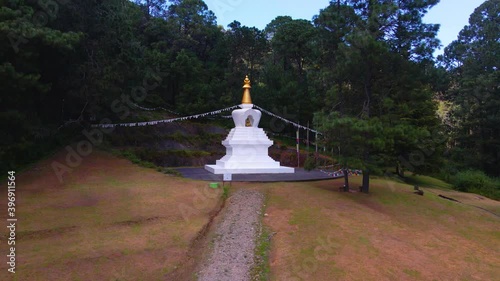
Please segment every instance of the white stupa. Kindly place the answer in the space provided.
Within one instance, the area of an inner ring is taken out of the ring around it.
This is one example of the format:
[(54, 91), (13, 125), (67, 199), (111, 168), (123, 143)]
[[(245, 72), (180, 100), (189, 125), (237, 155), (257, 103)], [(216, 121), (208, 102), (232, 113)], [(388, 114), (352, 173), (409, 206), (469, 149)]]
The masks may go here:
[(275, 173), (294, 173), (294, 168), (280, 166), (279, 162), (272, 159), (268, 154), (268, 148), (274, 143), (267, 136), (262, 128), (257, 128), (262, 115), (260, 111), (253, 109), (250, 93), (250, 81), (247, 75), (244, 81), (244, 91), (242, 100), (241, 109), (237, 109), (232, 112), (232, 116), (235, 126), (230, 132), (226, 139), (222, 143), (226, 148), (226, 155), (219, 160), (217, 160), (215, 165), (205, 165), (205, 169), (215, 174), (252, 174)]

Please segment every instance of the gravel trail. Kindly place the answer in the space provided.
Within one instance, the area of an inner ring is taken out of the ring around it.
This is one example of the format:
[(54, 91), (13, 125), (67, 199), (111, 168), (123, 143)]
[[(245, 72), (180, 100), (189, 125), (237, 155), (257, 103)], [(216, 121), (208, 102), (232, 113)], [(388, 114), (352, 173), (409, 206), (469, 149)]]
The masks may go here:
[(226, 203), (226, 208), (221, 221), (216, 227), (213, 243), (213, 248), (207, 259), (202, 265), (198, 275), (198, 281), (250, 281), (250, 271), (254, 263), (254, 257), (255, 241), (258, 230), (260, 217), (264, 199), (263, 194), (257, 191), (249, 190), (238, 190), (230, 197)]

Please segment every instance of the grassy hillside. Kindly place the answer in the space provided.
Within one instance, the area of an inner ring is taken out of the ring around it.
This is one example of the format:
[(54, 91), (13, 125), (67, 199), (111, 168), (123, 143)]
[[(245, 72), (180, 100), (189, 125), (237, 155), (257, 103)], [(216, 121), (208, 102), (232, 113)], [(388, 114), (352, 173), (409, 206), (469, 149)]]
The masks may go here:
[[(371, 195), (337, 192), (341, 182), (330, 181), (293, 184), (273, 184), (266, 187), (268, 194), (267, 217), (263, 220), (276, 233), (273, 239), (271, 257), (271, 280), (462, 280), (493, 280), (500, 275), (500, 257), (500, 218), (482, 210), (440, 198), (437, 194), (426, 192), (423, 197), (412, 193), (412, 186), (384, 180), (373, 180)], [(499, 211), (499, 202), (483, 198)], [(352, 177), (352, 185), (360, 184), (360, 178)]]
[[(425, 191), (424, 197), (413, 194), (413, 186), (382, 179), (373, 179), (370, 194), (338, 192), (343, 180), (293, 183), (233, 183), (231, 189), (248, 188), (263, 191), (266, 195), (266, 237), (272, 237), (270, 245), (269, 268), (261, 264), (261, 270), (270, 269), (270, 280), (475, 280), (494, 280), (500, 273), (500, 231), (500, 218), (491, 213), (500, 214), (500, 203), (474, 194), (461, 193), (447, 189), (444, 183), (428, 178), (416, 178)], [(166, 175), (153, 169), (143, 168), (104, 152), (94, 151), (59, 182), (51, 167), (53, 161), (65, 162), (66, 153), (62, 152), (17, 175), (18, 223), (18, 259), (16, 280), (169, 280), (171, 272), (188, 280), (195, 278), (190, 272), (198, 253), (203, 251), (195, 241), (206, 231), (206, 226), (220, 206), (222, 191), (209, 189), (206, 183)], [(3, 263), (0, 267), (0, 280), (12, 280)], [(265, 244), (256, 252), (264, 256), (270, 240), (264, 239)], [(351, 177), (352, 186), (358, 186), (362, 177)], [(467, 204), (462, 204), (441, 198), (439, 193)], [(8, 234), (5, 228), (1, 233), (3, 242)], [(2, 243), (0, 250), (7, 253), (6, 243)], [(6, 200), (1, 200), (0, 208), (6, 209)], [(6, 220), (6, 215), (2, 212), (0, 219)], [(4, 189), (1, 196), (7, 197)], [(479, 206), (487, 211), (471, 206)]]
[[(84, 158), (81, 165), (74, 168), (72, 173), (65, 175), (63, 183), (59, 183), (50, 165), (54, 160), (63, 163), (67, 154), (61, 152), (53, 158), (40, 162), (27, 172), (17, 174), (18, 225), (17, 234), (17, 246), (18, 262), (14, 280), (165, 280), (165, 275), (181, 265), (186, 258), (192, 242), (209, 221), (210, 215), (220, 202), (221, 194), (210, 190), (205, 182), (196, 182), (170, 176), (134, 165), (127, 160), (117, 158), (107, 153), (96, 151)], [(12, 280), (4, 262), (0, 267), (0, 280)], [(1, 253), (7, 253), (7, 243), (1, 243)], [(5, 226), (1, 233), (3, 242), (8, 234)], [(6, 210), (6, 200), (1, 200), (0, 209)], [(7, 215), (3, 211), (0, 218), (5, 221)], [(7, 198), (4, 188), (1, 197)]]

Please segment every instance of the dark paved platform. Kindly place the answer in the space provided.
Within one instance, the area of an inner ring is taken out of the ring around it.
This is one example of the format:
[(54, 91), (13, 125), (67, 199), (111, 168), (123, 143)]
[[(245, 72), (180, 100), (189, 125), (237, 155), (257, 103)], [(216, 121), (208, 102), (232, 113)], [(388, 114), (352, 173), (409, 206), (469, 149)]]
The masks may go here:
[[(308, 172), (301, 168), (295, 168), (295, 173), (277, 174), (232, 174), (232, 181), (239, 182), (280, 182), (303, 181), (307, 181), (328, 180), (337, 178), (320, 171), (316, 170)], [(222, 181), (224, 175), (216, 175), (209, 172), (202, 168), (196, 167), (198, 168), (175, 168), (186, 178), (208, 181)]]

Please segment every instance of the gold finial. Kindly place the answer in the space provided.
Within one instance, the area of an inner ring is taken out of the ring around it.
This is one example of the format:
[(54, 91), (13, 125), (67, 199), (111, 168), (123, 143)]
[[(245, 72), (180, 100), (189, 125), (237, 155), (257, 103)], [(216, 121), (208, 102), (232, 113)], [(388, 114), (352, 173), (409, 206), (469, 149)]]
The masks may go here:
[(247, 74), (246, 77), (244, 81), (244, 85), (243, 87), (244, 91), (242, 100), (242, 104), (252, 104), (252, 102), (250, 94), (251, 85), (250, 84), (251, 81), (249, 79)]

